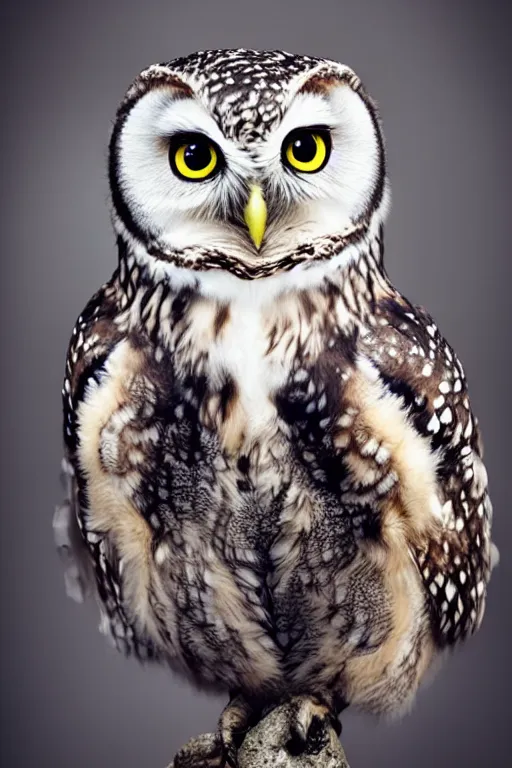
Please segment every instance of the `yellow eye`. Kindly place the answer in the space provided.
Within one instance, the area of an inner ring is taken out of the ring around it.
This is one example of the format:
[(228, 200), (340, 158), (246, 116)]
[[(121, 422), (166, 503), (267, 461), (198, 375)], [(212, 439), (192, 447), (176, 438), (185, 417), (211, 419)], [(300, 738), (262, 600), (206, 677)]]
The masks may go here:
[(282, 155), (284, 163), (289, 167), (294, 170), (306, 173), (312, 173), (321, 170), (326, 164), (330, 156), (331, 146), (330, 135), (328, 131), (324, 129), (301, 129), (291, 133), (284, 141)]
[(221, 167), (221, 161), (222, 155), (213, 143), (207, 137), (200, 134), (181, 135), (174, 137), (169, 150), (169, 158), (171, 167), (176, 175), (188, 181), (202, 181), (214, 175)]

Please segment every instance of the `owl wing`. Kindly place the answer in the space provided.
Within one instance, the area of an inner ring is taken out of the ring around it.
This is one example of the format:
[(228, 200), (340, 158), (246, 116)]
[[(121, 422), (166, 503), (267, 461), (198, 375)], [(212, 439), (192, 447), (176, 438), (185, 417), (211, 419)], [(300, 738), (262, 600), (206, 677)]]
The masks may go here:
[[(450, 645), (477, 630), (483, 615), (487, 584), (492, 566), (497, 562), (497, 551), (490, 539), (492, 508), (487, 489), (487, 478), (478, 423), (471, 410), (463, 369), (453, 350), (440, 334), (436, 325), (426, 311), (412, 305), (398, 293), (380, 298), (376, 305), (374, 323), (358, 338), (358, 352), (362, 363), (377, 373), (383, 397), (400, 405), (401, 412), (428, 450), (434, 470), (434, 493), (437, 498), (433, 510), (438, 523), (410, 541), (411, 553), (416, 563), (428, 596), (434, 634), (440, 646)], [(409, 463), (410, 483), (418, 475), (418, 486), (409, 488), (409, 509), (420, 502), (429, 459), (411, 443), (402, 442), (400, 450), (405, 449), (405, 461)], [(390, 485), (385, 477), (381, 482)]]
[(99, 384), (111, 354), (123, 337), (114, 320), (119, 311), (114, 278), (102, 287), (91, 299), (75, 324), (68, 349), (63, 390), (64, 434), (65, 455), (62, 461), (61, 477), (65, 492), (65, 499), (56, 509), (53, 520), (54, 539), (63, 567), (67, 595), (79, 602), (90, 596), (96, 599), (100, 612), (100, 631), (110, 637), (120, 650), (128, 653), (132, 651), (122, 634), (116, 635), (116, 627), (124, 625), (116, 573), (116, 556), (102, 532), (89, 530), (88, 504), (85, 479), (78, 458), (78, 448), (81, 436), (79, 412), (92, 388)]

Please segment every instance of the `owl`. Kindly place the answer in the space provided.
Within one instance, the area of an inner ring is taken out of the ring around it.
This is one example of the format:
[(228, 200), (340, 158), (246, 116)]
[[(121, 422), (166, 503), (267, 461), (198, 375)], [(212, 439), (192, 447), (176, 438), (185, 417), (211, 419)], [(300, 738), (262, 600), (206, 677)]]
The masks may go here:
[(402, 296), (389, 281), (383, 262), (383, 230), (391, 199), (383, 136), (377, 108), (353, 70), (332, 61), (286, 53), (238, 49), (202, 52), (146, 68), (132, 83), (117, 113), (109, 148), (109, 176), (119, 264), (111, 278), (93, 297), (77, 320), (69, 346), (63, 392), (65, 455), (68, 501), (55, 514), (56, 541), (65, 560), (68, 591), (78, 599), (88, 591), (98, 598), (102, 628), (124, 654), (169, 666), (203, 689), (228, 692), (232, 699), (219, 722), (220, 761), (236, 762), (236, 735), (251, 718), (289, 698), (298, 701), (292, 735), (305, 746), (348, 705), (383, 716), (407, 711), (425, 674), (451, 649), (476, 631), (483, 618), (487, 586), (498, 553), (490, 538), (492, 512), (478, 424), (471, 410), (463, 367), (428, 313)]

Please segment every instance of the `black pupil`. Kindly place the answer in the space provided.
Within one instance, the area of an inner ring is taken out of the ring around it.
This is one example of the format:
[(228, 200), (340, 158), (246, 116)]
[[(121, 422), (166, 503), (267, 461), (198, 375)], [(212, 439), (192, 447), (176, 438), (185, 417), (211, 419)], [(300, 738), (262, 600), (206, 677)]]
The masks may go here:
[(293, 156), (298, 162), (305, 163), (311, 162), (315, 158), (317, 151), (317, 146), (313, 134), (302, 134), (296, 138), (293, 143)]
[(188, 168), (193, 171), (200, 171), (207, 167), (211, 160), (211, 151), (210, 146), (207, 142), (201, 141), (195, 141), (188, 145), (184, 153), (184, 159)]

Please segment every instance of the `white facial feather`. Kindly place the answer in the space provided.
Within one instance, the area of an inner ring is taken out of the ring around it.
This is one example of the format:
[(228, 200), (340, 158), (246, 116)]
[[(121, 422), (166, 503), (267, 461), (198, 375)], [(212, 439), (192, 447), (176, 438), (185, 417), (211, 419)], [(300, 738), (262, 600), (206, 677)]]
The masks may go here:
[[(120, 157), (120, 182), (126, 199), (138, 223), (168, 247), (179, 248), (215, 241), (221, 247), (239, 239), (238, 232), (224, 220), (229, 202), (245, 192), (241, 180), (251, 175), (251, 162), (245, 153), (232, 142), (226, 140), (214, 120), (197, 100), (177, 98), (171, 89), (156, 89), (148, 92), (131, 110), (121, 134), (119, 147)], [(226, 159), (226, 172), (203, 182), (190, 182), (179, 178), (172, 172), (169, 161), (167, 142), (172, 135), (179, 132), (199, 132), (211, 138), (221, 149)]]
[[(261, 166), (266, 169), (264, 177), (275, 193), (284, 196), (289, 205), (289, 214), (284, 222), (278, 222), (278, 226), (290, 226), (296, 229), (295, 236), (299, 241), (320, 235), (340, 232), (351, 226), (353, 222), (363, 211), (371, 196), (378, 171), (379, 156), (377, 141), (370, 115), (363, 101), (347, 84), (331, 88), (324, 96), (317, 93), (300, 93), (295, 97), (277, 130), (269, 138), (261, 149)], [(327, 126), (331, 131), (332, 149), (329, 161), (323, 169), (316, 173), (295, 173), (284, 167), (281, 161), (281, 148), (288, 134), (295, 129), (311, 126)]]
[[(152, 89), (141, 98), (131, 110), (122, 129), (119, 144), (119, 168), (120, 184), (126, 201), (138, 225), (147, 232), (162, 250), (180, 250), (185, 248), (207, 246), (244, 261), (277, 259), (317, 237), (350, 231), (354, 223), (364, 212), (371, 198), (379, 171), (380, 153), (372, 117), (363, 99), (347, 84), (332, 85), (324, 92), (293, 92), (305, 82), (299, 77), (290, 91), (288, 107), (280, 124), (263, 140), (247, 148), (224, 135), (201, 98), (183, 98), (170, 87)], [(197, 132), (209, 136), (220, 148), (226, 160), (225, 171), (203, 182), (191, 182), (178, 178), (171, 169), (168, 154), (168, 139), (177, 132)], [(332, 151), (325, 168), (315, 173), (296, 173), (283, 165), (282, 147), (291, 131), (309, 126), (325, 126), (331, 131)], [(228, 212), (241, 205), (249, 185), (256, 182), (265, 184), (269, 198), (280, 211), (279, 217), (270, 221), (260, 252), (253, 249), (244, 227), (234, 225), (227, 217)], [(385, 217), (389, 195), (386, 188), (385, 203), (380, 207), (379, 222)]]

